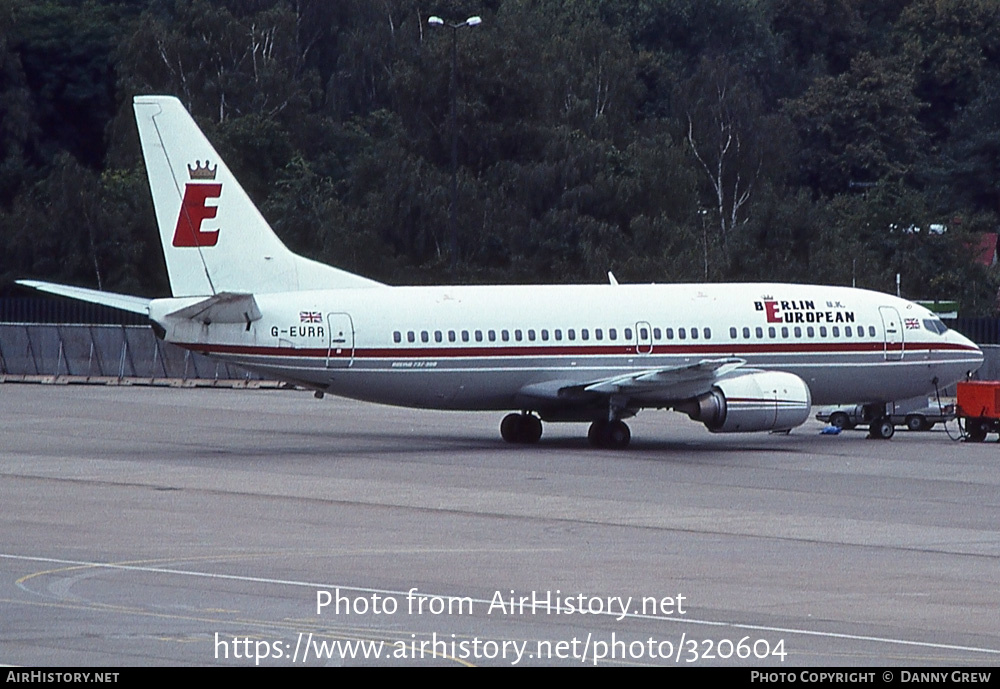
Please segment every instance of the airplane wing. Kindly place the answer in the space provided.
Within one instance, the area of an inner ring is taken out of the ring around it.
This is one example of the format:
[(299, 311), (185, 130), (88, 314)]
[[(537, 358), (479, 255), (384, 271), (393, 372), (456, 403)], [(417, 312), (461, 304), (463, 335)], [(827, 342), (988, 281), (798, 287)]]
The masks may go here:
[(149, 315), (149, 303), (153, 300), (146, 298), (103, 291), (33, 280), (16, 280), (17, 284), (23, 285), (49, 293), (120, 309), (147, 316)]
[(692, 364), (667, 368), (645, 369), (611, 377), (586, 382), (572, 381), (550, 381), (526, 386), (518, 393), (523, 399), (548, 403), (585, 403), (615, 395), (636, 396), (666, 401), (676, 401), (696, 396), (709, 390), (715, 381), (746, 364), (745, 360), (733, 357), (713, 359), (704, 359)]

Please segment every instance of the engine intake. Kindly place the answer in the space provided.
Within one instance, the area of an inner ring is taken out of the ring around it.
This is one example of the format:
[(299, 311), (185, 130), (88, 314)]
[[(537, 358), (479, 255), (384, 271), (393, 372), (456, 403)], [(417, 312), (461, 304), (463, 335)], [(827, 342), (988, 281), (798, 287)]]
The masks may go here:
[(719, 380), (711, 391), (697, 398), (675, 406), (675, 410), (687, 413), (691, 419), (703, 422), (710, 431), (719, 433), (787, 430), (800, 425), (808, 419), (811, 405), (811, 392), (803, 380), (792, 373), (761, 371)]

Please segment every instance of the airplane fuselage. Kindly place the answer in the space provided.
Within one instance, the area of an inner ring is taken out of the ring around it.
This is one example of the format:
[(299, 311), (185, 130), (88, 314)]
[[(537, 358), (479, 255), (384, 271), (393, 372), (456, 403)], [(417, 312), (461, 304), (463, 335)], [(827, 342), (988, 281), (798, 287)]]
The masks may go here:
[[(150, 315), (165, 328), (167, 341), (263, 372), (347, 397), (395, 405), (447, 409), (488, 410), (530, 408), (520, 391), (535, 385), (607, 378), (639, 369), (663, 369), (721, 357), (743, 358), (746, 368), (790, 372), (804, 380), (811, 390), (813, 403), (883, 402), (932, 392), (936, 381), (951, 381), (978, 367), (983, 357), (976, 346), (953, 331), (938, 332), (940, 322), (923, 307), (889, 295), (851, 288), (784, 284), (701, 284), (691, 285), (449, 286), (324, 290), (256, 295), (262, 318), (248, 323), (205, 323), (164, 316), (190, 300), (153, 300)], [(679, 397), (674, 390), (668, 399), (656, 392), (632, 396), (631, 406), (665, 406)]]

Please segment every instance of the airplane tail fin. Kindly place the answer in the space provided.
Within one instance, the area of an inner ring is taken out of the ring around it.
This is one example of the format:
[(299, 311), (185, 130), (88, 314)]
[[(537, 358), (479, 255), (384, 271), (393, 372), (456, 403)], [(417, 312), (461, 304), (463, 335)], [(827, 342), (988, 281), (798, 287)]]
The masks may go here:
[(133, 105), (173, 297), (216, 295), (221, 292), (257, 293), (384, 286), (378, 282), (295, 255), (281, 242), (179, 100), (168, 96), (135, 96)]

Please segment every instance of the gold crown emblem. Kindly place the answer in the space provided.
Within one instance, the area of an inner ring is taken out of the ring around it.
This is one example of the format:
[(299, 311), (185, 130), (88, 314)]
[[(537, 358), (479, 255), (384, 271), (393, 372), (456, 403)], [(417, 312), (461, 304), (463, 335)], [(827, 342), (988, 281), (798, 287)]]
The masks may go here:
[(773, 301), (774, 297), (771, 295), (764, 295), (760, 298), (765, 301)]
[(214, 180), (216, 176), (218, 166), (209, 167), (209, 162), (207, 159), (204, 166), (201, 165), (201, 161), (196, 160), (194, 168), (190, 165), (187, 166), (190, 179), (209, 180)]

